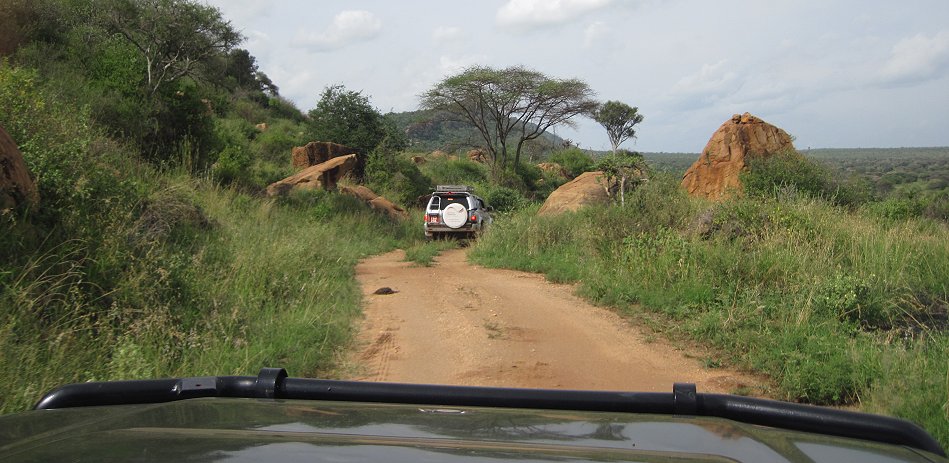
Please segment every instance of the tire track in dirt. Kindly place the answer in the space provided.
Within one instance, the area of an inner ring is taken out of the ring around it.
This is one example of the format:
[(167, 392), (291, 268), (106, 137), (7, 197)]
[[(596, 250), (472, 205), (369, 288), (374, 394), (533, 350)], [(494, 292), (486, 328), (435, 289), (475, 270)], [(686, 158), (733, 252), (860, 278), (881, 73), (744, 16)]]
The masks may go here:
[[(700, 392), (733, 392), (739, 389), (761, 391), (762, 379), (729, 369), (709, 369), (666, 342), (656, 339), (610, 311), (593, 306), (573, 295), (573, 286), (549, 283), (542, 275), (480, 267), (467, 263), (464, 249), (445, 251), (432, 267), (421, 267), (402, 261), (405, 253), (398, 251), (366, 259), (357, 266), (357, 277), (363, 290), (365, 315), (350, 362), (358, 366), (351, 379), (392, 382), (516, 387), (671, 392), (673, 382), (695, 382)], [(390, 287), (398, 292), (387, 295), (372, 294), (379, 287)]]

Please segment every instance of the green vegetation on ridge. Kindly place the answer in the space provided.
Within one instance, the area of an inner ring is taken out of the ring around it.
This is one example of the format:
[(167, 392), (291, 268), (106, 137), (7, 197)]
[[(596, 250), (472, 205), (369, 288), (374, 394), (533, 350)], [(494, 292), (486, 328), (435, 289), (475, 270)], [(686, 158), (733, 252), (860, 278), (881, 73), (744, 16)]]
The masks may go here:
[(147, 57), (116, 28), (136, 28), (133, 37), (158, 40), (163, 32), (153, 26), (173, 18), (176, 6), (191, 11), (174, 24), (233, 38), (233, 32), (213, 8), (185, 0), (159, 2), (63, 0), (14, 1), (0, 8), (0, 13), (14, 11), (9, 31), (22, 31), (0, 60), (0, 123), (16, 141), (40, 191), (40, 205), (0, 211), (0, 358), (4, 365), (0, 399), (0, 413), (25, 410), (49, 389), (69, 382), (221, 374), (246, 374), (265, 366), (281, 365), (298, 375), (325, 374), (335, 366), (339, 351), (348, 344), (361, 299), (352, 271), (358, 258), (423, 241), (412, 222), (393, 223), (355, 199), (332, 193), (302, 193), (278, 200), (261, 198), (262, 187), (291, 173), (289, 148), (305, 144), (307, 131), (323, 128), (281, 97), (247, 52), (224, 45), (189, 57), (188, 71), (158, 82), (144, 62), (176, 57)]

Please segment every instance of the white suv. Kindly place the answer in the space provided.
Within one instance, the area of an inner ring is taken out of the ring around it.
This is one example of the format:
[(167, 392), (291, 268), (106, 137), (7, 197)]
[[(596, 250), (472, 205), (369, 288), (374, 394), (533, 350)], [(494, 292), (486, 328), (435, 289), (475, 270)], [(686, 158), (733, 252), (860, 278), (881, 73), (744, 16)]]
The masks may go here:
[(429, 200), (425, 211), (424, 230), (426, 238), (453, 235), (471, 237), (483, 230), (485, 226), (493, 222), (490, 213), (493, 209), (485, 203), (482, 198), (474, 195), (471, 187), (463, 185), (438, 185)]

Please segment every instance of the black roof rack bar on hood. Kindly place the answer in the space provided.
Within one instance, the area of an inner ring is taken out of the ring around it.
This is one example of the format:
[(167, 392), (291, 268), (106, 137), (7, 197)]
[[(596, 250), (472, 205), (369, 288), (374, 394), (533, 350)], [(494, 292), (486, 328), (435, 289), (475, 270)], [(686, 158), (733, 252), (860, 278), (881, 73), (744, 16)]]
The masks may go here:
[(283, 369), (263, 368), (258, 376), (227, 376), (83, 383), (66, 385), (47, 394), (35, 405), (34, 409), (52, 409), (91, 406), (158, 403), (204, 397), (266, 398), (485, 407), (594, 411), (717, 417), (745, 423), (908, 446), (945, 456), (945, 451), (926, 431), (911, 422), (895, 418), (778, 401), (720, 394), (699, 394), (692, 384), (675, 384), (671, 393), (584, 391), (383, 383), (295, 378), (289, 378)]

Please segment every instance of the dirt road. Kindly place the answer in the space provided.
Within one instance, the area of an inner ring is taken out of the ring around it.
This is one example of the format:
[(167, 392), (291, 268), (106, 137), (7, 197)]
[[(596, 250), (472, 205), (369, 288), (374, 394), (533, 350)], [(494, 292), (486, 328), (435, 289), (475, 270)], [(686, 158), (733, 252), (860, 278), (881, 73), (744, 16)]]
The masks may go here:
[[(420, 267), (402, 261), (404, 253), (397, 251), (365, 260), (357, 266), (357, 277), (363, 289), (366, 315), (359, 337), (359, 351), (354, 353), (352, 362), (359, 366), (352, 379), (376, 381), (490, 386), (671, 392), (673, 382), (696, 382), (699, 392), (730, 392), (759, 384), (756, 379), (734, 371), (704, 368), (696, 358), (691, 358), (661, 340), (653, 339), (608, 310), (594, 307), (573, 295), (571, 286), (548, 283), (542, 275), (478, 267), (467, 263), (464, 249), (444, 252), (433, 267)], [(390, 287), (395, 294), (380, 295), (372, 294), (381, 287)]]

